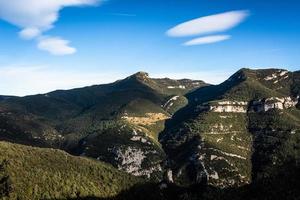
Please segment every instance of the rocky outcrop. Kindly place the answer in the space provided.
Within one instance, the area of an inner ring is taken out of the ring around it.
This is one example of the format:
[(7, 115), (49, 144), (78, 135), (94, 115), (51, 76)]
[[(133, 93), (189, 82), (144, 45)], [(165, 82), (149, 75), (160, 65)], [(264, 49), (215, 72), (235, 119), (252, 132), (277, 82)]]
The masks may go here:
[(218, 113), (225, 112), (241, 113), (245, 113), (247, 112), (247, 108), (248, 102), (240, 101), (219, 101), (221, 102), (216, 102), (218, 103), (214, 105), (210, 105), (209, 110), (213, 112), (220, 112)]
[(294, 107), (298, 104), (299, 96), (297, 98), (287, 97), (280, 98), (278, 97), (273, 97), (260, 100), (257, 100), (253, 101), (250, 107), (250, 109), (256, 112), (265, 112), (271, 109), (277, 109), (281, 110), (286, 109), (293, 107)]
[(285, 70), (278, 70), (278, 71), (272, 74), (265, 77), (264, 80), (266, 81), (270, 81), (274, 80), (274, 83), (278, 83), (279, 78), (280, 79), (284, 79), (288, 78), (288, 74), (289, 72)]
[(145, 176), (149, 178), (150, 178), (152, 173), (159, 171), (162, 171), (160, 164), (146, 168), (142, 166), (145, 159), (148, 155), (149, 154), (156, 153), (154, 152), (148, 152), (139, 148), (131, 146), (123, 146), (125, 147), (120, 147), (111, 149), (111, 151), (115, 154), (115, 158), (118, 162), (118, 169), (126, 172), (131, 174), (135, 176)]
[(198, 107), (199, 110), (206, 110), (211, 112), (222, 113), (246, 113), (250, 110), (256, 112), (260, 112), (264, 111), (265, 112), (271, 109), (277, 109), (281, 110), (290, 108), (294, 107), (298, 104), (299, 100), (299, 96), (297, 97), (281, 97), (283, 98), (277, 97), (272, 97), (263, 99), (255, 100), (251, 101), (253, 102), (239, 101), (224, 101), (214, 102), (206, 104), (199, 106)]

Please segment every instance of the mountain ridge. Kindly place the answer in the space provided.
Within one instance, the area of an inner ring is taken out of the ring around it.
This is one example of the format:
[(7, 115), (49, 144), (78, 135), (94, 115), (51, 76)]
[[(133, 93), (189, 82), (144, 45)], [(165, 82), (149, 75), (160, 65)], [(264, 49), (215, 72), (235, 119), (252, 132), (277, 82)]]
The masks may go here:
[[(266, 184), (270, 184), (276, 188), (281, 187), (280, 178), (285, 171), (280, 168), (283, 166), (292, 172), (286, 180), (296, 181), (292, 174), (299, 169), (297, 164), (300, 159), (300, 125), (299, 97), (300, 71), (290, 72), (283, 69), (266, 69), (254, 70), (243, 68), (219, 85), (212, 85), (199, 81), (186, 79), (174, 80), (166, 78), (157, 79), (150, 78), (146, 72), (139, 72), (128, 77), (110, 84), (97, 85), (69, 90), (61, 90), (39, 95), (11, 98), (0, 101), (0, 139), (18, 143), (26, 142), (30, 145), (62, 149), (74, 155), (87, 157), (107, 163), (120, 170), (136, 176), (142, 177), (158, 186), (176, 193), (180, 191), (191, 198), (202, 196), (206, 199), (220, 199), (224, 195), (231, 199), (234, 194), (246, 194), (254, 188), (258, 188), (273, 197), (277, 197)], [(292, 194), (299, 195), (294, 189)], [(166, 198), (172, 199), (170, 193)], [(197, 191), (190, 192), (193, 187)], [(165, 191), (159, 189), (160, 194)]]
[[(48, 93), (8, 99), (0, 103), (0, 109), (2, 113), (0, 120), (0, 139), (45, 147), (59, 148), (76, 155), (84, 155), (109, 162), (118, 168), (136, 174), (146, 174), (141, 171), (141, 165), (148, 172), (157, 171), (162, 174), (159, 162), (163, 159), (164, 155), (157, 138), (159, 133), (164, 127), (164, 121), (169, 118), (172, 113), (187, 103), (184, 94), (195, 87), (200, 87), (205, 83), (200, 82), (194, 86), (191, 81), (185, 80), (186, 87), (174, 88), (184, 83), (169, 79), (151, 79), (146, 73), (140, 72), (111, 84), (97, 85), (69, 90), (59, 90)], [(125, 158), (127, 154), (131, 155), (130, 159)], [(171, 89), (165, 85), (172, 85)], [(103, 142), (100, 138), (107, 138)]]

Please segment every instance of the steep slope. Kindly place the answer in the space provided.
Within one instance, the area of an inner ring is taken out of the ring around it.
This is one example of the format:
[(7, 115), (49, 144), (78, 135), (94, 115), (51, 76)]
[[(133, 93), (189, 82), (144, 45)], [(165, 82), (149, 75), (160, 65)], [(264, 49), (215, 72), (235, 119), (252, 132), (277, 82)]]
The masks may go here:
[(5, 142), (0, 142), (0, 177), (1, 181), (0, 186), (0, 199), (38, 199), (61, 199), (85, 197), (89, 196), (93, 197), (106, 198), (115, 196), (124, 191), (128, 190), (136, 184), (141, 184), (143, 180), (129, 175), (125, 173), (121, 172), (106, 164), (85, 158), (72, 156), (60, 150), (35, 148), (26, 146), (13, 144)]
[(70, 90), (61, 90), (39, 95), (9, 98), (0, 102), (0, 140), (4, 140), (18, 143), (44, 147), (60, 148), (76, 155), (82, 155), (108, 162), (125, 171), (137, 175), (148, 175), (153, 173), (154, 178), (161, 177), (161, 168), (160, 163), (164, 158), (164, 154), (157, 139), (159, 134), (164, 128), (164, 122), (177, 110), (187, 104), (187, 100), (183, 95), (196, 88), (207, 85), (201, 81), (161, 79), (151, 79), (146, 72), (139, 72), (127, 78), (110, 84), (98, 85)]
[(169, 159), (167, 163), (169, 168), (168, 175), (170, 181), (180, 185), (207, 184), (219, 188), (224, 188), (242, 186), (254, 182), (259, 182), (278, 174), (281, 166), (291, 162), (294, 163), (294, 170), (299, 156), (299, 150), (295, 147), (299, 145), (300, 131), (300, 110), (296, 108), (299, 103), (299, 72), (289, 72), (285, 70), (274, 69), (260, 70), (241, 69), (221, 85), (204, 87), (188, 94), (189, 105), (177, 112), (169, 122), (167, 128), (160, 136), (160, 140)]

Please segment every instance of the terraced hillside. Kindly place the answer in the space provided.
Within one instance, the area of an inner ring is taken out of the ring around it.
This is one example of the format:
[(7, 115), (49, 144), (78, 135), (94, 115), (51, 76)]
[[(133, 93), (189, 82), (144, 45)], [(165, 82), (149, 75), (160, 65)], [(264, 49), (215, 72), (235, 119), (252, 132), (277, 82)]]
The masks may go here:
[(196, 88), (206, 85), (203, 81), (160, 79), (150, 79), (147, 73), (140, 72), (125, 79), (113, 83), (63, 91), (56, 91), (45, 94), (4, 99), (0, 103), (0, 140), (43, 147), (50, 147), (62, 149), (76, 155), (82, 155), (95, 158), (99, 160), (108, 162), (120, 169), (135, 175), (160, 178), (162, 173), (161, 163), (165, 156), (157, 139), (159, 134), (164, 128), (164, 122), (177, 110), (187, 104), (184, 94)]
[(169, 122), (167, 128), (161, 135), (160, 140), (168, 157), (168, 178), (170, 182), (174, 182), (179, 185), (187, 186), (195, 184), (207, 184), (214, 187), (221, 188), (241, 187), (256, 182), (263, 182), (278, 175), (283, 165), (292, 163), (291, 168), (297, 169), (300, 154), (299, 143), (300, 135), (299, 84), (299, 71), (294, 73), (279, 69), (257, 70), (242, 69), (220, 85), (204, 87), (188, 94), (189, 105), (177, 112)]

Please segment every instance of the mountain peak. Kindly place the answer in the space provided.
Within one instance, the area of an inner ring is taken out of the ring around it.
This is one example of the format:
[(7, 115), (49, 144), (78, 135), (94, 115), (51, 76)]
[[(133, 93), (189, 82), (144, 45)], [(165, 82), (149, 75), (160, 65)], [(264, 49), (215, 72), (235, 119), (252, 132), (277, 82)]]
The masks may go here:
[(140, 82), (145, 83), (151, 82), (151, 78), (150, 78), (148, 73), (146, 72), (140, 71), (128, 77), (128, 79), (135, 80)]
[(140, 71), (136, 73), (132, 75), (132, 76), (140, 78), (149, 78), (149, 74), (148, 73), (143, 71)]

